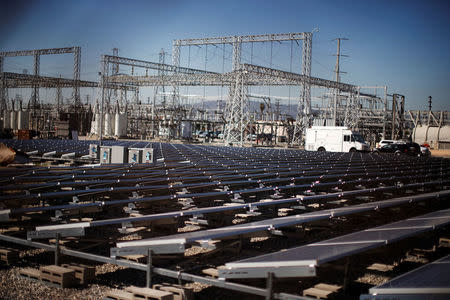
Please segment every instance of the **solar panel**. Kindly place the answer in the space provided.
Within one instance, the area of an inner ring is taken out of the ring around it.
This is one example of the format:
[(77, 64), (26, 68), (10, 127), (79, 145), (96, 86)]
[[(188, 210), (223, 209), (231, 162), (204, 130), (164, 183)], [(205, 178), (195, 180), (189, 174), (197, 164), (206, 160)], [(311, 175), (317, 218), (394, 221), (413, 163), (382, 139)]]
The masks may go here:
[[(324, 241), (293, 248), (286, 250), (229, 263), (225, 264), (225, 268), (219, 270), (219, 276), (225, 278), (257, 278), (266, 277), (269, 272), (273, 272), (276, 277), (286, 277), (286, 273), (290, 277), (305, 276), (304, 268), (312, 269), (321, 264), (347, 256), (381, 246), (450, 224), (450, 209), (447, 209), (373, 228), (342, 236)], [(294, 276), (296, 266), (301, 268), (298, 274)], [(283, 268), (287, 268), (290, 272), (284, 272)]]
[[(271, 231), (280, 228), (333, 217), (368, 211), (382, 207), (387, 207), (404, 203), (433, 199), (438, 195), (442, 197), (446, 197), (450, 196), (450, 191), (441, 191), (443, 192), (425, 194), (375, 202), (359, 205), (349, 206), (335, 209), (331, 209), (291, 216), (264, 220), (214, 229), (185, 233), (168, 236), (129, 242), (116, 243), (117, 248), (111, 249), (111, 256), (121, 255), (120, 253), (136, 254), (145, 249), (151, 248), (156, 253), (164, 253), (168, 244), (172, 241), (176, 241), (180, 247), (174, 247), (182, 252), (185, 248), (185, 245), (192, 244), (202, 240), (204, 244), (215, 239), (223, 239), (246, 234)], [(370, 241), (379, 240), (378, 232), (370, 232), (371, 237)], [(423, 220), (423, 226), (429, 225), (429, 219)], [(409, 233), (418, 232), (416, 230)], [(328, 248), (328, 245), (323, 248)]]
[(404, 274), (394, 278), (385, 283), (369, 289), (369, 295), (362, 295), (361, 299), (386, 299), (412, 299), (420, 298), (416, 295), (422, 295), (422, 298), (433, 299), (447, 299), (450, 294), (450, 255), (445, 257)]
[[(368, 192), (372, 192), (377, 189), (370, 189), (368, 190), (361, 190), (345, 192), (333, 193), (325, 195), (307, 196), (299, 198), (293, 198), (264, 201), (245, 204), (236, 204), (224, 206), (210, 207), (172, 212), (161, 213), (136, 217), (116, 218), (112, 219), (78, 223), (73, 223), (67, 226), (54, 225), (37, 227), (35, 231), (28, 232), (28, 238), (34, 238), (53, 237), (58, 232), (62, 236), (71, 236), (74, 232), (66, 228), (89, 227), (95, 227), (134, 222), (155, 220), (186, 216), (192, 216), (196, 215), (246, 209), (251, 210), (259, 207), (272, 206), (296, 202), (304, 202), (325, 200), (334, 198), (338, 198), (354, 194), (363, 194)], [(392, 203), (396, 203), (394, 198), (388, 201), (383, 201), (377, 204), (361, 205), (353, 210), (354, 212), (372, 209), (377, 205), (381, 207)], [(44, 207), (43, 210), (60, 209), (67, 209), (67, 205)], [(339, 209), (335, 209), (334, 214), (336, 217), (342, 213)], [(23, 208), (21, 211), (35, 210), (38, 208)], [(405, 202), (405, 198), (396, 199), (400, 204)], [(142, 198), (138, 200), (149, 201), (153, 198)], [(378, 188), (385, 191), (393, 187)], [(85, 207), (89, 204), (80, 204), (79, 208)], [(93, 205), (101, 206), (105, 204), (98, 203)], [(158, 198), (165, 200), (168, 198)], [(157, 197), (154, 201), (158, 200)], [(79, 233), (85, 233), (76, 231)]]

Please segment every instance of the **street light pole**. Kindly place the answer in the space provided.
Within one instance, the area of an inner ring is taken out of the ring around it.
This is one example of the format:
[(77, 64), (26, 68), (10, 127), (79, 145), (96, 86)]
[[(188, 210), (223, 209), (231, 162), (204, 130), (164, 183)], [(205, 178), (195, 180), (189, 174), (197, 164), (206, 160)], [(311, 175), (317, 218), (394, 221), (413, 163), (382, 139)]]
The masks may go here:
[(100, 146), (102, 146), (103, 133), (104, 115), (104, 109), (105, 95), (106, 81), (105, 77), (107, 74), (107, 66), (106, 59), (105, 55), (103, 55), (102, 60), (102, 71), (98, 73), (101, 77), (101, 82), (102, 94), (101, 98), (100, 127), (100, 133), (99, 138), (100, 142)]
[(102, 78), (102, 97), (101, 101), (100, 118), (100, 135), (99, 133), (100, 146), (102, 146), (103, 131), (104, 115), (104, 88), (105, 90), (104, 83), (105, 83), (104, 76), (105, 75), (101, 74)]

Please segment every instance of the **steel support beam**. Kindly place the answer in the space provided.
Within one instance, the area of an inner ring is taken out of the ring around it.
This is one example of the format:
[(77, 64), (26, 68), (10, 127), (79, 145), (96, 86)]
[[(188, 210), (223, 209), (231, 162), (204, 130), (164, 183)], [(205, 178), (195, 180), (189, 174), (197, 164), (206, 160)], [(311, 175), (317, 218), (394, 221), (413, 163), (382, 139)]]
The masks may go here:
[[(60, 54), (73, 53), (74, 57), (74, 71), (72, 87), (73, 87), (73, 100), (75, 105), (80, 105), (80, 96), (79, 92), (80, 84), (81, 47), (66, 47), (64, 48), (38, 49), (32, 50), (10, 51), (4, 52), (0, 52), (0, 57), (34, 56), (34, 63), (33, 68), (34, 80), (37, 80), (40, 72), (40, 55), (49, 55)], [(36, 108), (39, 104), (39, 86), (37, 82), (33, 82), (33, 88), (31, 102), (31, 107)]]

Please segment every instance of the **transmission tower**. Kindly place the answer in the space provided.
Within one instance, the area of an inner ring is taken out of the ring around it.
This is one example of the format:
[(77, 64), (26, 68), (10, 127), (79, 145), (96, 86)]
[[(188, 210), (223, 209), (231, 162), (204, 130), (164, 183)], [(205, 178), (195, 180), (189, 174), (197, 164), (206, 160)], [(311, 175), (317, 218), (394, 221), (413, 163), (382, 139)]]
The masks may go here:
[[(159, 90), (160, 87), (161, 89), (162, 99), (162, 103), (165, 108), (166, 104), (166, 99), (165, 88), (164, 84), (160, 86), (155, 86), (154, 93), (154, 98), (158, 96)], [(168, 53), (163, 50), (165, 49), (161, 49), (161, 50), (159, 53), (159, 64), (165, 64), (165, 57), (167, 54)], [(158, 76), (162, 76), (166, 75), (166, 72), (164, 70), (158, 69), (157, 72)]]
[[(293, 135), (291, 143), (293, 145), (298, 145), (302, 143), (303, 137), (303, 133), (306, 128), (310, 126), (311, 122), (311, 84), (308, 82), (303, 82), (300, 86), (300, 100), (298, 104), (296, 121), (295, 121)], [(302, 75), (310, 76), (311, 74), (312, 43), (312, 37), (313, 33), (312, 32), (308, 33), (304, 33), (303, 47), (302, 52)]]
[[(312, 32), (304, 32), (302, 33), (268, 34), (258, 35), (236, 36), (176, 40), (173, 43), (173, 65), (178, 67), (180, 63), (180, 47), (184, 46), (215, 45), (223, 44), (232, 45), (232, 71), (236, 74), (235, 81), (230, 85), (229, 96), (225, 112), (225, 118), (227, 122), (224, 133), (224, 141), (228, 144), (236, 143), (243, 144), (244, 132), (249, 122), (248, 99), (247, 92), (246, 72), (241, 68), (242, 43), (295, 41), (303, 40), (302, 63), (302, 74), (308, 76), (311, 74), (311, 50)], [(300, 133), (303, 129), (305, 124), (310, 124), (311, 101), (310, 103), (311, 96), (310, 83), (306, 81), (301, 84), (301, 99), (299, 105), (299, 113), (297, 117), (296, 127)], [(174, 96), (177, 95), (177, 86), (174, 86)]]
[[(335, 41), (337, 41), (336, 65), (335, 68), (335, 80), (336, 82), (340, 82), (340, 74), (342, 73), (346, 73), (340, 70), (340, 58), (343, 57), (349, 57), (346, 55), (344, 55), (340, 53), (341, 45), (341, 41), (344, 40), (349, 40), (346, 38), (336, 38)], [(334, 92), (333, 111), (333, 123), (334, 125), (338, 125), (337, 114), (338, 104), (340, 95), (340, 91), (336, 88)]]

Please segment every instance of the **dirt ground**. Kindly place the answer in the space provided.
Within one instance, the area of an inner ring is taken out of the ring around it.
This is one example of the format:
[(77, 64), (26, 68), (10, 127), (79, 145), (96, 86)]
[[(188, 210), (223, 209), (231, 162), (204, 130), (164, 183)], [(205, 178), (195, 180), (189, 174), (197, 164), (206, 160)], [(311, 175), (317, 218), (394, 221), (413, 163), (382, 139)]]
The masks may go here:
[(450, 158), (450, 149), (442, 150), (433, 150), (432, 148), (431, 152), (432, 156), (439, 157), (443, 157)]

